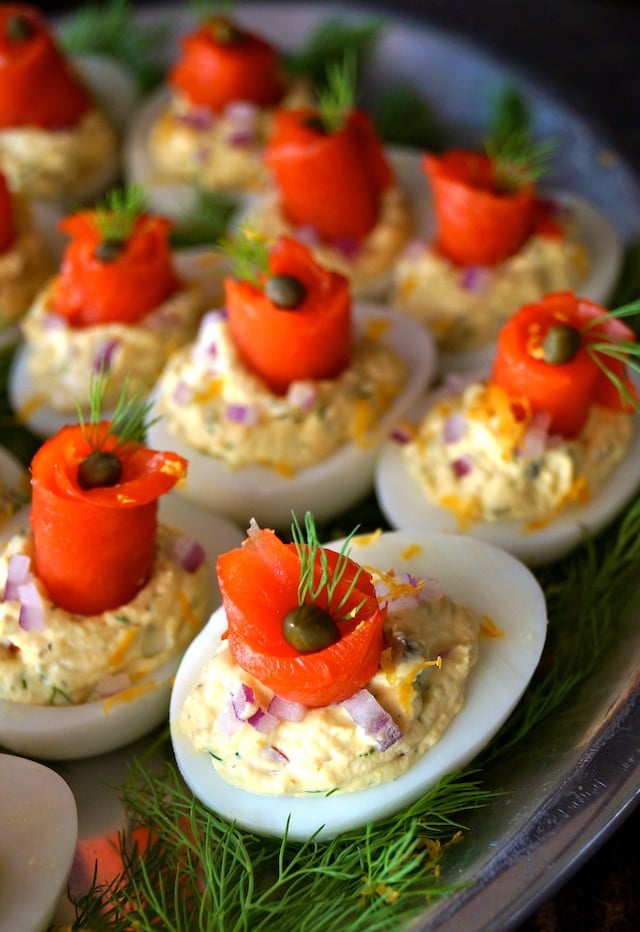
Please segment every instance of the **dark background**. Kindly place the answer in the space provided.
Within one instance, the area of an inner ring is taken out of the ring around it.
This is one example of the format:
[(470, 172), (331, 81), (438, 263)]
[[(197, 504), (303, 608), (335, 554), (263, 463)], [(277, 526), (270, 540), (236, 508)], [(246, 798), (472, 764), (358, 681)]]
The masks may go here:
[[(524, 67), (583, 114), (588, 114), (640, 175), (640, 3), (599, 0), (390, 0), (386, 2), (359, 2), (353, 6), (415, 18), (463, 34), (505, 60)], [(579, 871), (521, 927), (521, 932), (552, 932), (575, 929), (584, 932), (631, 932), (640, 929), (640, 810), (636, 809), (620, 826), (610, 826), (612, 834)], [(38, 4), (46, 14), (76, 9), (83, 4), (52, 2)], [(150, 4), (138, 1), (133, 7), (144, 7)]]

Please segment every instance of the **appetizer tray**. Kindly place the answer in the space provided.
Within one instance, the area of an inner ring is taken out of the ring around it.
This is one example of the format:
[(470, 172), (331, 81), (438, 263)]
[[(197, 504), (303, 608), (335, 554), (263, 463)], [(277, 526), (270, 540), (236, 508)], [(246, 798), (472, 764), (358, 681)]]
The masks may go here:
[[(570, 693), (560, 715), (538, 727), (526, 747), (497, 760), (486, 774), (486, 782), (505, 794), (468, 817), (464, 842), (451, 850), (443, 865), (443, 879), (458, 890), (423, 910), (415, 929), (514, 929), (575, 870), (629, 812), (640, 796), (640, 674), (640, 614), (636, 606), (610, 654), (582, 687)], [(385, 28), (364, 73), (365, 106), (391, 81), (408, 82), (423, 95), (449, 138), (462, 142), (479, 140), (489, 122), (492, 99), (508, 85), (516, 86), (528, 101), (535, 133), (555, 138), (564, 157), (553, 168), (553, 184), (588, 198), (606, 214), (624, 240), (636, 234), (640, 207), (640, 185), (625, 161), (609, 150), (607, 142), (591, 124), (537, 79), (454, 34), (395, 12), (385, 15)], [(90, 886), (97, 857), (99, 876), (108, 876), (109, 853), (125, 820), (116, 788), (126, 780), (131, 762), (157, 753), (150, 737), (111, 754), (54, 765), (73, 791), (78, 811), (78, 842), (69, 886), (76, 897)], [(359, 21), (379, 14), (373, 8), (309, 3), (244, 5), (237, 4), (237, 17), (279, 44), (295, 48), (318, 24), (330, 17)], [(174, 6), (142, 6), (137, 14), (144, 25), (172, 20), (163, 57), (168, 62), (177, 51), (177, 39), (190, 22), (187, 3), (181, 13)], [(73, 921), (74, 911), (64, 896), (54, 917), (57, 923)]]

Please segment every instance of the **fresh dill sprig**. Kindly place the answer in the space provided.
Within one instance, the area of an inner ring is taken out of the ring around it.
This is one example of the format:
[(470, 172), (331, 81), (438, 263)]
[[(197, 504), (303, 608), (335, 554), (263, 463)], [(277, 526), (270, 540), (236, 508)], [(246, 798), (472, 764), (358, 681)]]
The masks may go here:
[(238, 279), (256, 285), (260, 284), (261, 276), (268, 274), (269, 270), (269, 241), (263, 234), (245, 224), (237, 234), (223, 239), (219, 247), (229, 262), (232, 276)]
[(198, 24), (203, 24), (212, 19), (219, 17), (230, 17), (234, 9), (234, 4), (233, 0), (190, 0), (188, 6), (193, 17)]
[(226, 233), (231, 218), (237, 209), (237, 202), (226, 194), (197, 187), (195, 191), (195, 196), (193, 208), (170, 232), (170, 243), (175, 248), (207, 244), (216, 244), (220, 242)]
[(489, 136), (499, 146), (503, 145), (505, 141), (515, 136), (530, 132), (530, 113), (525, 100), (520, 92), (515, 87), (508, 85), (502, 90), (493, 103), (493, 112)]
[(384, 26), (384, 20), (376, 18), (359, 24), (350, 24), (339, 19), (329, 18), (314, 29), (303, 47), (298, 50), (283, 54), (284, 69), (290, 74), (307, 78), (316, 89), (322, 88), (327, 82), (329, 66), (342, 63), (346, 52), (355, 56), (357, 74), (370, 55), (379, 39)]
[(555, 140), (545, 140), (535, 143), (528, 128), (520, 128), (501, 138), (487, 138), (484, 143), (484, 148), (492, 163), (496, 182), (501, 191), (515, 193), (538, 180), (548, 169), (548, 161), (556, 145)]
[(108, 2), (88, 2), (62, 23), (60, 29), (61, 43), (69, 55), (79, 55), (96, 53), (106, 55), (127, 65), (136, 77), (142, 90), (148, 91), (161, 82), (163, 75), (163, 67), (153, 59), (156, 50), (164, 45), (170, 33), (168, 24), (141, 25), (134, 15), (128, 0), (108, 0)]
[(97, 204), (94, 210), (95, 224), (102, 239), (122, 242), (126, 242), (132, 233), (136, 221), (144, 211), (145, 207), (146, 194), (142, 186), (134, 183), (123, 188), (112, 189), (101, 203)]
[(330, 133), (337, 132), (342, 129), (349, 114), (355, 105), (356, 93), (356, 56), (354, 52), (346, 51), (341, 62), (331, 62), (327, 67), (327, 84), (317, 90), (318, 102), (318, 115), (325, 130)]
[[(351, 542), (359, 527), (354, 528), (345, 540), (341, 548), (334, 569), (330, 569), (326, 550), (320, 545), (314, 518), (310, 512), (306, 512), (304, 520), (304, 533), (295, 513), (292, 513), (291, 535), (300, 563), (300, 576), (297, 595), (299, 607), (308, 604), (316, 604), (321, 594), (326, 596), (327, 610), (335, 620), (340, 620), (340, 613), (355, 588), (358, 579), (363, 571), (362, 566), (358, 568), (349, 586), (343, 596), (337, 604), (333, 604), (335, 593), (348, 567)], [(357, 607), (349, 612), (349, 617), (353, 617), (364, 603), (364, 599)], [(314, 587), (315, 571), (319, 564), (321, 573)]]
[[(631, 393), (628, 388), (616, 373), (607, 364), (607, 359), (612, 359), (624, 364), (640, 376), (640, 344), (632, 340), (609, 341), (605, 339), (599, 340), (586, 341), (585, 348), (590, 356), (619, 391), (621, 397), (636, 411), (640, 411), (640, 400)], [(610, 319), (636, 318), (640, 312), (640, 299), (610, 311), (587, 322), (581, 329), (582, 334)]]
[(102, 436), (98, 428), (103, 418), (104, 401), (109, 387), (111, 377), (109, 369), (102, 363), (99, 370), (91, 373), (89, 385), (89, 407), (88, 420), (85, 419), (81, 406), (76, 402), (78, 421), (87, 442), (93, 451), (100, 450), (107, 436), (117, 437), (117, 449), (129, 443), (143, 443), (149, 426), (157, 422), (158, 418), (148, 420), (153, 404), (138, 392), (129, 398), (129, 376), (126, 377), (108, 426), (108, 430)]

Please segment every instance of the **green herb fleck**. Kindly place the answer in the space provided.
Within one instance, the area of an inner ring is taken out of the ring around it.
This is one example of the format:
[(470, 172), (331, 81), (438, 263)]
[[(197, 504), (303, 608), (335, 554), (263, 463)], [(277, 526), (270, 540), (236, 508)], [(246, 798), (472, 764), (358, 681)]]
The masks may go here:
[(107, 0), (107, 2), (91, 2), (81, 7), (70, 17), (63, 21), (60, 30), (61, 43), (69, 55), (102, 54), (121, 62), (129, 67), (143, 90), (148, 91), (160, 83), (164, 73), (164, 67), (154, 59), (156, 50), (164, 45), (170, 33), (168, 24), (155, 21), (153, 25), (143, 25), (134, 17), (131, 5), (125, 0)]

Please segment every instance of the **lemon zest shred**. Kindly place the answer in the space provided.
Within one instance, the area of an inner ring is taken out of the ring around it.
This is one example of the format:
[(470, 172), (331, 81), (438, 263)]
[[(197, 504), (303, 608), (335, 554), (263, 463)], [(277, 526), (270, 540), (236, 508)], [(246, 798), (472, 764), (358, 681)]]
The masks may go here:
[(183, 617), (194, 631), (200, 630), (201, 625), (197, 616), (193, 610), (184, 592), (180, 590), (178, 593), (178, 597)]
[(368, 319), (365, 328), (365, 335), (369, 340), (377, 341), (381, 339), (391, 326), (391, 320), (380, 317)]
[(224, 379), (221, 377), (215, 377), (209, 381), (206, 387), (194, 393), (194, 401), (201, 403), (205, 403), (220, 396), (224, 383)]
[(18, 420), (23, 423), (45, 403), (46, 396), (41, 393), (31, 395), (17, 413)]
[(481, 621), (479, 629), (480, 635), (489, 638), (499, 638), (504, 636), (504, 632), (496, 626), (492, 619), (488, 615), (484, 614), (481, 617)]
[(139, 629), (132, 627), (125, 631), (115, 649), (109, 657), (109, 665), (116, 666), (121, 664), (129, 648), (139, 633)]
[(407, 546), (401, 553), (401, 557), (404, 561), (412, 558), (421, 554), (423, 549), (422, 546), (416, 543), (412, 543)]
[(158, 684), (153, 680), (149, 680), (129, 687), (105, 699), (103, 705), (105, 713), (109, 714), (114, 706), (126, 702), (132, 701), (154, 690)]
[(367, 534), (357, 535), (352, 538), (352, 545), (357, 546), (367, 546), (377, 541), (383, 532), (381, 528), (377, 528), (376, 530)]

